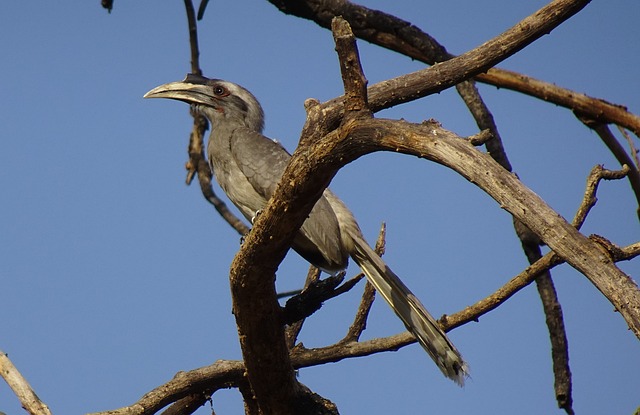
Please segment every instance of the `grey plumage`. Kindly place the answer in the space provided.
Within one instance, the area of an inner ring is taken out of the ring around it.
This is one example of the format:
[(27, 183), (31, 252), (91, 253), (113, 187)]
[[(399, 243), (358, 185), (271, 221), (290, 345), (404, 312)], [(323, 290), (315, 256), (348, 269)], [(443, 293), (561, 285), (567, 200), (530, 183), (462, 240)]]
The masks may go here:
[[(148, 92), (144, 98), (171, 98), (189, 103), (211, 122), (211, 133), (207, 149), (208, 157), (217, 180), (221, 187), (246, 218), (250, 220), (265, 207), (288, 163), (290, 155), (280, 144), (262, 135), (264, 120), (262, 108), (254, 96), (242, 87), (230, 82), (193, 75), (188, 75), (184, 81), (162, 85)], [(469, 369), (460, 354), (421, 303), (366, 242), (353, 215), (342, 201), (327, 188), (310, 213), (293, 242), (292, 248), (311, 263), (328, 272), (335, 272), (346, 268), (349, 256), (353, 258), (374, 286), (432, 358), (443, 373), (462, 386)]]

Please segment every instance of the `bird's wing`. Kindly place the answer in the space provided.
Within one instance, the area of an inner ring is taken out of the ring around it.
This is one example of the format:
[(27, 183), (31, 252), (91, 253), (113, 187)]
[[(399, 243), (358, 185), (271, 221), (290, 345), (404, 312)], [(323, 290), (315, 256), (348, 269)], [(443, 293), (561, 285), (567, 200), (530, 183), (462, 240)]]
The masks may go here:
[(266, 200), (270, 199), (274, 192), (277, 184), (281, 177), (291, 157), (289, 153), (278, 143), (265, 137), (261, 134), (246, 128), (239, 128), (234, 131), (231, 137), (230, 144), (230, 150), (235, 162), (257, 193)]
[[(282, 145), (250, 129), (239, 129), (234, 132), (230, 141), (230, 147), (231, 153), (237, 165), (258, 194), (267, 200), (271, 198), (280, 179), (291, 157)], [(302, 256), (313, 264), (328, 271), (336, 271), (346, 267), (348, 257), (348, 253), (342, 251), (340, 241), (340, 232), (337, 219), (331, 207), (325, 198), (321, 197), (302, 226), (301, 231), (294, 239), (293, 248)]]

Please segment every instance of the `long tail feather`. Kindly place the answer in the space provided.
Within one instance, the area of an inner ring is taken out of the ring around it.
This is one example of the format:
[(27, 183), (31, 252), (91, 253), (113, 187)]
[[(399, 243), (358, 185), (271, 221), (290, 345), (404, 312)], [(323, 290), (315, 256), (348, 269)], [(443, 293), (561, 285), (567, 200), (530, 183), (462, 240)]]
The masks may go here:
[(436, 321), (409, 289), (400, 279), (384, 262), (363, 239), (356, 236), (353, 240), (355, 249), (352, 255), (368, 279), (404, 323), (406, 327), (414, 336), (431, 357), (442, 372), (446, 376), (462, 386), (468, 374), (468, 367), (461, 355), (440, 327)]

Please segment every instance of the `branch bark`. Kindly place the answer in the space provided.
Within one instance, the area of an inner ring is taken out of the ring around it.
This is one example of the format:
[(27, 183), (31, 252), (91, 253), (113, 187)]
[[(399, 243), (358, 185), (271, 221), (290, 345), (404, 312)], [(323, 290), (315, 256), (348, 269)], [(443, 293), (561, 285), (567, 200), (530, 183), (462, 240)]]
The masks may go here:
[[(408, 22), (380, 11), (374, 10), (342, 0), (268, 0), (284, 13), (311, 20), (325, 28), (330, 28), (331, 19), (335, 16), (343, 16), (351, 25), (355, 35), (359, 38), (431, 65), (448, 60), (455, 57), (433, 38), (415, 26)], [(501, 88), (513, 90), (589, 116), (593, 119), (603, 123), (613, 123), (629, 129), (640, 137), (640, 117), (627, 111), (625, 107), (579, 93), (515, 72), (498, 68), (492, 68), (483, 73), (475, 74), (475, 80)]]
[[(159, 411), (169, 403), (178, 401), (184, 397), (193, 394), (212, 394), (217, 390), (230, 387), (238, 387), (246, 380), (244, 363), (240, 361), (220, 361), (211, 365), (186, 372), (180, 372), (170, 381), (145, 394), (139, 401), (132, 405), (114, 410), (89, 415), (151, 415)], [(342, 341), (333, 345), (316, 349), (293, 349), (291, 357), (292, 364), (296, 369), (340, 361), (348, 358), (361, 357), (387, 351), (394, 351), (417, 341), (408, 331), (396, 335), (362, 342), (354, 341)], [(540, 260), (526, 268), (491, 295), (460, 311), (443, 317), (439, 322), (446, 332), (470, 322), (477, 321), (483, 315), (498, 307), (517, 292), (532, 283), (539, 274), (564, 261), (551, 251)], [(640, 242), (621, 248), (615, 248), (613, 257), (615, 261), (630, 260), (640, 255)]]
[(584, 275), (597, 287), (622, 315), (638, 338), (640, 336), (640, 293), (634, 281), (617, 268), (610, 257), (594, 242), (585, 237), (553, 210), (538, 196), (524, 185), (513, 175), (508, 173), (488, 156), (479, 152), (468, 142), (441, 128), (433, 122), (418, 126), (407, 123), (382, 120), (372, 120), (366, 123), (358, 121), (359, 126), (354, 126), (349, 133), (350, 140), (359, 142), (359, 136), (370, 145), (373, 140), (381, 149), (415, 155), (426, 158), (451, 168), (486, 192), (504, 208), (539, 236), (552, 250)]
[[(419, 126), (401, 122), (351, 118), (337, 129), (326, 134), (344, 114), (344, 101), (340, 99), (321, 105), (307, 105), (308, 116), (300, 142), (271, 200), (257, 220), (231, 267), (231, 287), (241, 343), (250, 381), (260, 405), (266, 412), (293, 413), (292, 405), (298, 390), (282, 327), (281, 310), (276, 300), (275, 272), (286, 253), (295, 234), (339, 168), (365, 154), (379, 150), (397, 151), (420, 156), (450, 167), (491, 195), (499, 204), (541, 237), (560, 256), (590, 279), (621, 313), (635, 333), (640, 337), (640, 296), (634, 283), (592, 242), (579, 233), (532, 192), (489, 157), (475, 150), (471, 144), (432, 123)], [(555, 0), (496, 38), (465, 54), (427, 69), (386, 81), (369, 89), (369, 102), (374, 110), (412, 100), (444, 89), (483, 71), (515, 53), (580, 10), (588, 1)]]
[[(374, 112), (440, 92), (456, 84), (486, 71), (549, 32), (583, 8), (589, 1), (556, 0), (521, 21), (500, 35), (459, 56), (415, 72), (377, 83), (368, 88), (369, 107)], [(344, 113), (344, 97), (338, 97), (321, 105), (330, 126), (335, 126)]]
[(10, 360), (7, 354), (0, 350), (0, 375), (7, 383), (21, 403), (22, 407), (31, 415), (51, 415), (49, 408), (36, 394), (30, 385)]
[(637, 163), (635, 163), (633, 158), (629, 155), (622, 145), (618, 141), (611, 131), (608, 125), (588, 119), (578, 115), (578, 118), (588, 127), (594, 130), (619, 162), (621, 166), (628, 166), (629, 170), (628, 177), (631, 187), (638, 203), (638, 207), (636, 211), (639, 218), (640, 218), (640, 170)]

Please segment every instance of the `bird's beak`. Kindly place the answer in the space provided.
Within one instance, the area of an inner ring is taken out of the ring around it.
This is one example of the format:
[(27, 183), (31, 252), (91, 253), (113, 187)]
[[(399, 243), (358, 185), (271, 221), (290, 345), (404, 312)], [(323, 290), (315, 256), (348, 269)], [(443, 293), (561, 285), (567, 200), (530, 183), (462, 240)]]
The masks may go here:
[(161, 85), (151, 90), (144, 95), (144, 98), (165, 98), (178, 100), (193, 104), (201, 104), (215, 107), (215, 100), (211, 94), (211, 88), (205, 83), (209, 80), (204, 77), (193, 75), (187, 75), (184, 81), (174, 82)]

